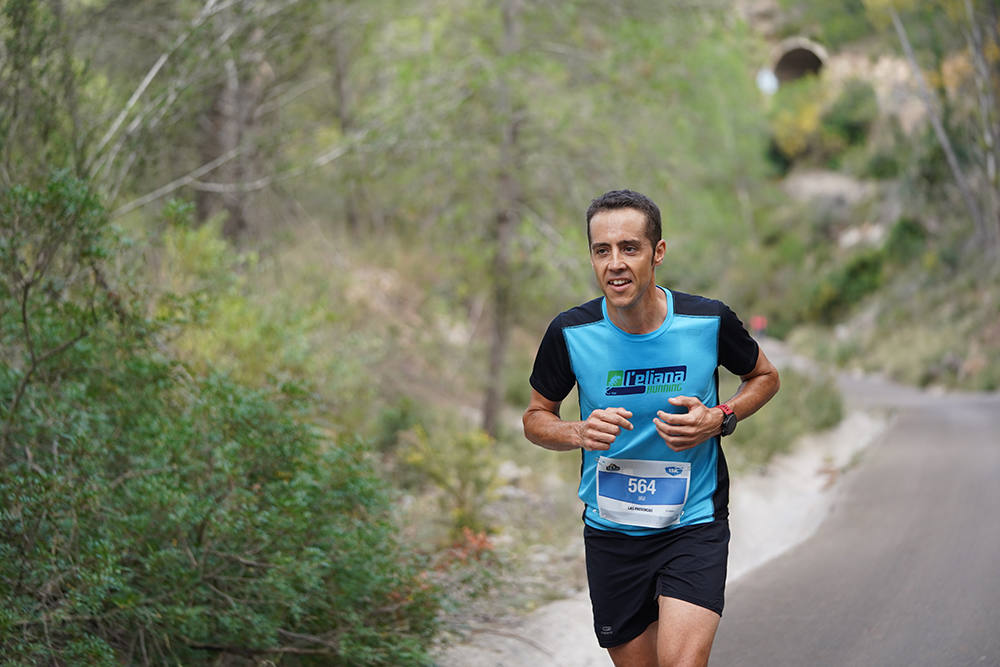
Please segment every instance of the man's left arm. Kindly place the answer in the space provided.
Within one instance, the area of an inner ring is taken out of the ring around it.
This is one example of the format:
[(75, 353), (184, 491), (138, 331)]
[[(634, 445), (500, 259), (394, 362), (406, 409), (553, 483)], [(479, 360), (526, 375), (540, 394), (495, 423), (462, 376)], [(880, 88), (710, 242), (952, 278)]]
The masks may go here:
[[(678, 414), (658, 411), (658, 417), (653, 420), (659, 435), (673, 451), (681, 451), (692, 448), (712, 437), (720, 435), (724, 413), (721, 408), (705, 406), (698, 398), (690, 396), (677, 396), (669, 399), (670, 404), (687, 408), (687, 412)], [(757, 411), (777, 393), (780, 383), (778, 371), (766, 356), (763, 350), (759, 348), (756, 364), (750, 372), (740, 377), (742, 381), (736, 392), (725, 402), (732, 410), (740, 422)]]

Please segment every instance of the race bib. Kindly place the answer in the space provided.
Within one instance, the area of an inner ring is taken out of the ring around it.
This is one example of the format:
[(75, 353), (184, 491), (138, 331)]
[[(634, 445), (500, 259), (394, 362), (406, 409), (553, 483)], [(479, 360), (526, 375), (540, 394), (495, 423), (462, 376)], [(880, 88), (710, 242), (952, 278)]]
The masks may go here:
[(628, 525), (656, 528), (666, 527), (679, 521), (688, 495), (690, 479), (690, 462), (671, 462), (607, 458), (602, 456), (598, 458), (597, 473), (597, 497), (599, 513), (602, 518)]

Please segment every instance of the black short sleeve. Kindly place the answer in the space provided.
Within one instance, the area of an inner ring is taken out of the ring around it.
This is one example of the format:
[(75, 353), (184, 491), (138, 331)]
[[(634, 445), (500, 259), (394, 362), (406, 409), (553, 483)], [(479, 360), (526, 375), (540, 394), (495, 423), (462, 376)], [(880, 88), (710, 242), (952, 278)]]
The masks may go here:
[(737, 315), (726, 305), (721, 303), (720, 319), (719, 346), (718, 356), (720, 364), (732, 373), (741, 376), (750, 373), (756, 365), (759, 352), (759, 345), (750, 335)]
[(531, 386), (543, 396), (551, 401), (560, 402), (569, 394), (576, 382), (563, 332), (563, 313), (551, 322), (539, 345), (530, 379)]

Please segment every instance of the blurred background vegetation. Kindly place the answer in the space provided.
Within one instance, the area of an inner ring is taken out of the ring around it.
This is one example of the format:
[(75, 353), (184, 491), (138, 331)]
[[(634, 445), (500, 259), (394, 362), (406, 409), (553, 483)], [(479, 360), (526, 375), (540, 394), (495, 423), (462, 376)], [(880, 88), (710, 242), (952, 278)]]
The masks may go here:
[[(564, 554), (579, 530), (575, 488), (579, 460), (530, 447), (518, 430), (536, 344), (552, 315), (597, 294), (587, 265), (583, 212), (592, 197), (626, 186), (650, 194), (663, 209), (668, 250), (661, 283), (723, 299), (742, 315), (767, 317), (766, 334), (831, 365), (887, 374), (905, 383), (994, 391), (1000, 386), (998, 115), (1000, 25), (995, 4), (982, 0), (696, 3), (567, 1), (353, 0), (3, 0), (0, 27), (0, 500), (0, 664), (426, 664), (434, 643), (469, 629), (485, 608), (527, 608), (579, 584), (578, 562)], [(776, 401), (743, 427), (728, 449), (736, 473), (759, 468), (805, 433), (834, 426), (843, 410), (828, 378), (787, 372)], [(765, 93), (755, 84), (762, 69), (775, 68), (787, 38), (807, 38), (823, 50), (819, 68)]]

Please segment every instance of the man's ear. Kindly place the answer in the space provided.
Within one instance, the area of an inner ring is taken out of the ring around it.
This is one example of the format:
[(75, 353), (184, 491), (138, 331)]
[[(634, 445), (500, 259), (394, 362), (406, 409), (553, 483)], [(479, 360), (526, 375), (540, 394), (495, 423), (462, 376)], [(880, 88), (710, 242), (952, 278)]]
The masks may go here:
[(661, 264), (664, 258), (666, 250), (666, 242), (661, 238), (654, 247), (653, 264), (655, 267)]

